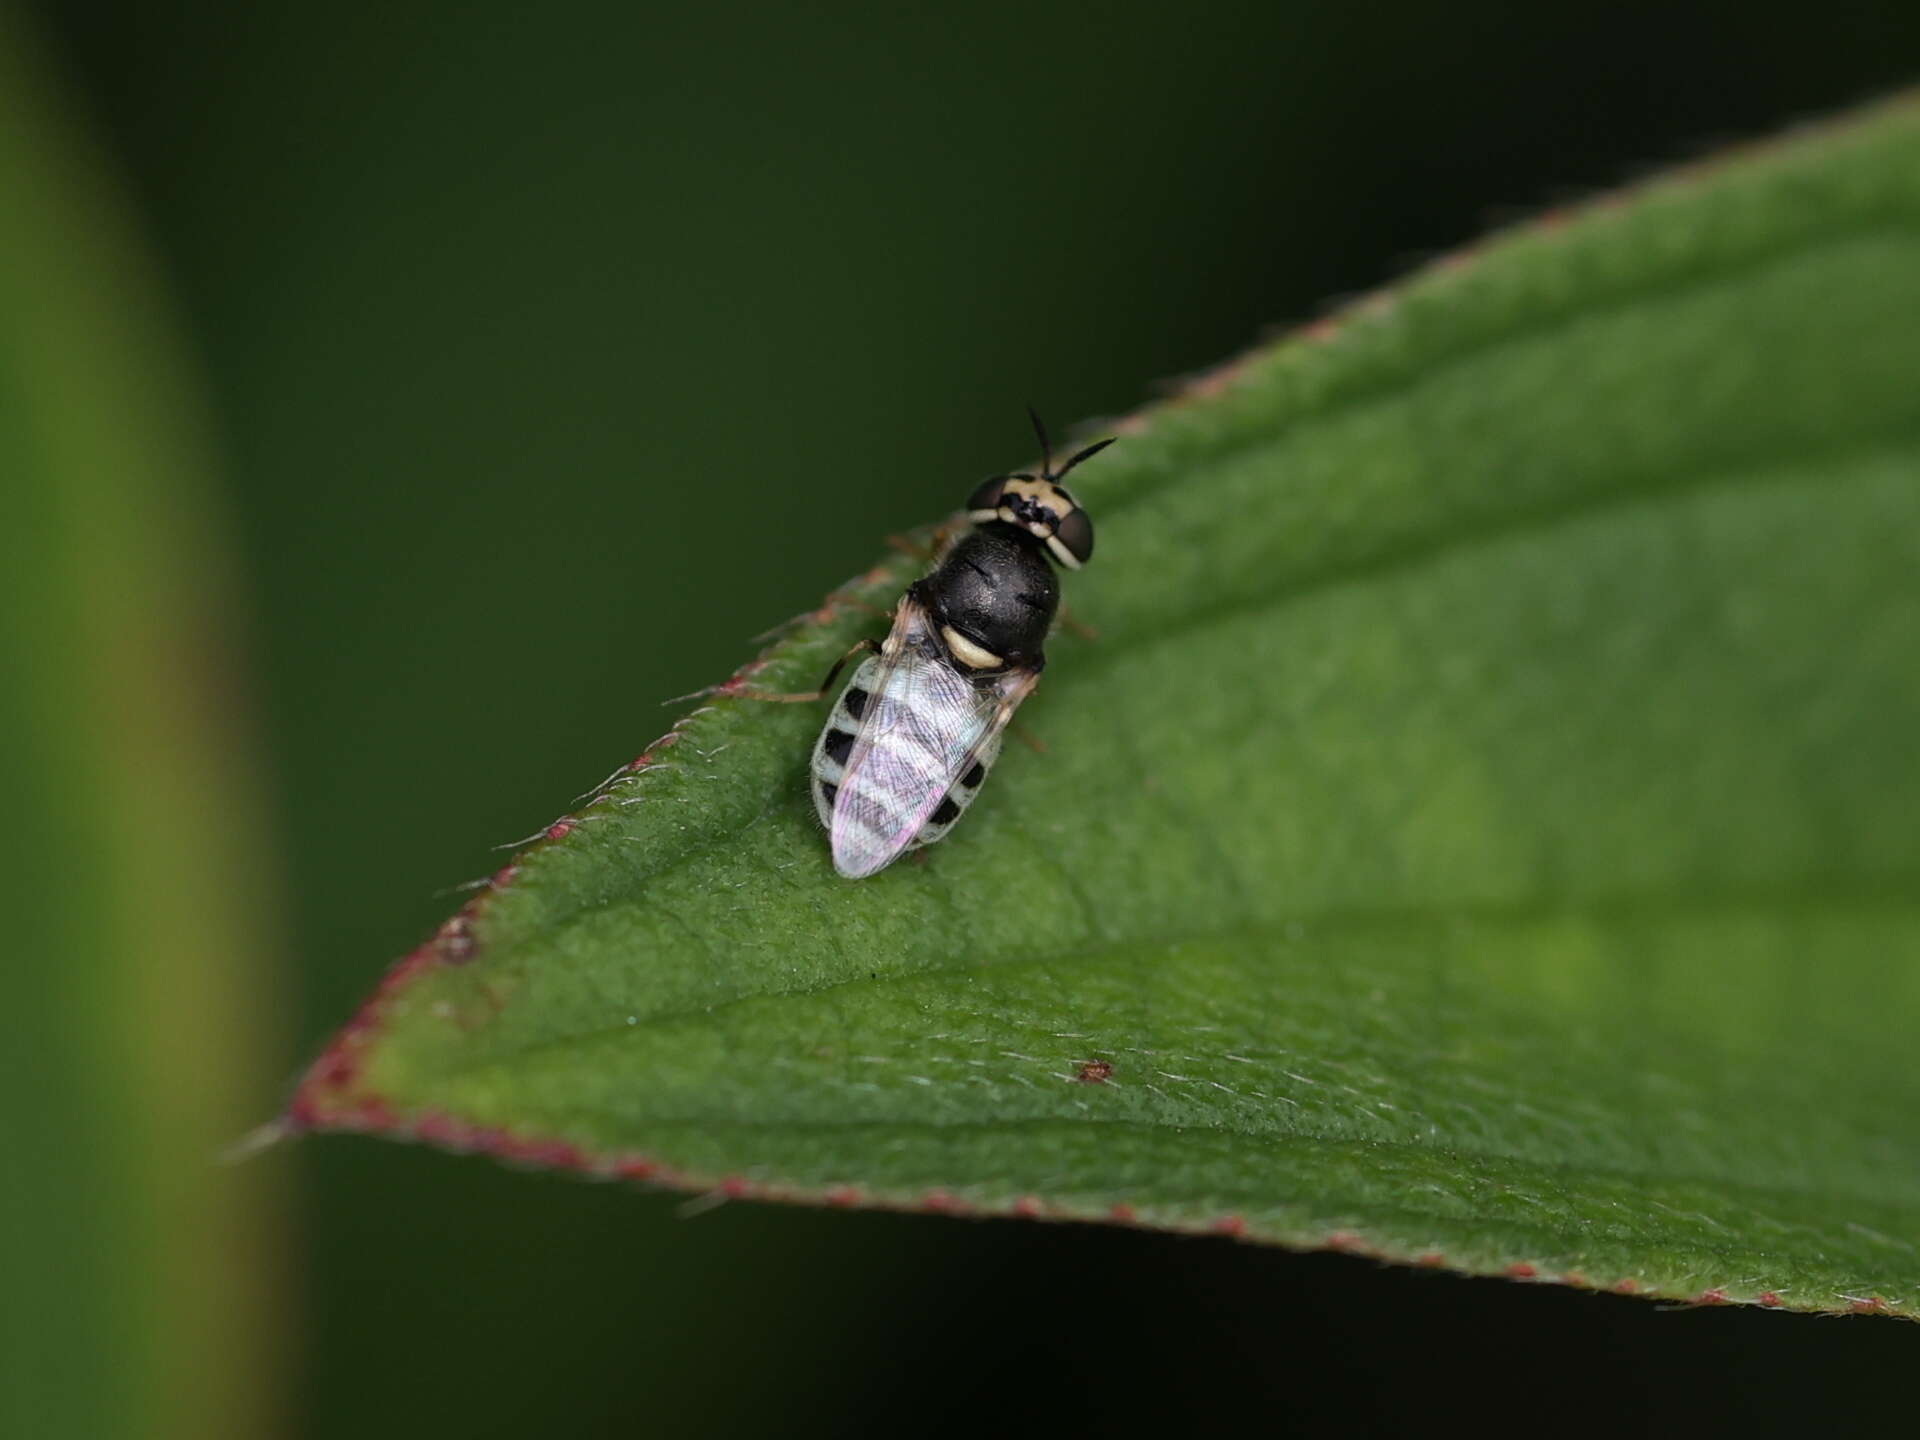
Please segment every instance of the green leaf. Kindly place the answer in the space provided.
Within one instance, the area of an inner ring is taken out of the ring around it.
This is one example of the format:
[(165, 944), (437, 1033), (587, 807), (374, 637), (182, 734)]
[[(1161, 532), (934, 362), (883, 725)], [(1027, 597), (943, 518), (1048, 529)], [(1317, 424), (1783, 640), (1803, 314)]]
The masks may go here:
[[(1100, 525), (1100, 555), (1066, 590), (1097, 641), (1060, 631), (1025, 721), (1047, 750), (1011, 748), (966, 819), (928, 857), (856, 883), (834, 877), (807, 798), (806, 758), (822, 712), (723, 695), (693, 711), (582, 812), (530, 846), (383, 987), (310, 1072), (289, 1112), (295, 1126), (370, 1130), (518, 1159), (735, 1194), (1139, 1223), (1675, 1297), (1920, 1314), (1920, 1096), (1910, 1018), (1920, 1011), (1920, 665), (1920, 109), (1902, 104), (1535, 222), (1240, 362), (1132, 421), (1075, 485)], [(807, 687), (917, 570), (897, 556), (831, 599), (741, 675), (772, 689)]]
[(224, 651), (224, 560), (207, 512), (209, 464), (182, 348), (113, 188), (62, 107), (13, 8), (0, 9), (0, 678), (0, 811), (8, 992), (0, 1039), (0, 1122), (7, 1176), (0, 1186), (0, 1434), (184, 1437), (266, 1433), (276, 1402), (272, 1170), (215, 1163), (258, 1111), (251, 1101), (268, 1074), (259, 990), (264, 956), (259, 829)]

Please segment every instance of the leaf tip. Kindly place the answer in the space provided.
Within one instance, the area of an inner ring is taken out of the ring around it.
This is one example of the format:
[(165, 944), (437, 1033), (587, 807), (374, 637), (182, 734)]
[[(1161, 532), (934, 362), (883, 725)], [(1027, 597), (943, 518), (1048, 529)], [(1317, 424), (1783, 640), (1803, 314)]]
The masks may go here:
[(435, 935), (392, 966), (374, 992), (332, 1038), (300, 1079), (279, 1122), (291, 1133), (319, 1130), (350, 1130), (378, 1133), (390, 1132), (398, 1126), (394, 1112), (384, 1100), (363, 1090), (361, 1083), (363, 1064), (385, 1025), (389, 1006), (425, 971), (442, 965), (467, 963), (478, 950), (470, 922), (477, 902), (471, 902), (442, 925)]

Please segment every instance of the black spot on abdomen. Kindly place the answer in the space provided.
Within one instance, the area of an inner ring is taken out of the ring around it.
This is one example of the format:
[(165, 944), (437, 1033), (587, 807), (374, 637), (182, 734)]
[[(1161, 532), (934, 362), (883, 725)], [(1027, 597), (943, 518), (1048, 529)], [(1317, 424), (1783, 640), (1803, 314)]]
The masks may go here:
[(862, 719), (870, 694), (865, 688), (855, 685), (850, 685), (843, 696), (842, 704), (851, 717), (857, 720)]
[(826, 755), (839, 764), (845, 765), (848, 761), (855, 737), (852, 732), (835, 727), (826, 732), (823, 742), (823, 749)]
[(976, 761), (961, 779), (959, 783), (969, 789), (977, 789), (984, 779), (986, 771), (983, 763)]
[(940, 826), (950, 825), (960, 813), (960, 805), (949, 795), (943, 799), (930, 817), (930, 823)]
[(818, 785), (819, 793), (826, 804), (831, 806), (834, 802), (838, 789), (838, 785), (824, 780), (819, 780)]

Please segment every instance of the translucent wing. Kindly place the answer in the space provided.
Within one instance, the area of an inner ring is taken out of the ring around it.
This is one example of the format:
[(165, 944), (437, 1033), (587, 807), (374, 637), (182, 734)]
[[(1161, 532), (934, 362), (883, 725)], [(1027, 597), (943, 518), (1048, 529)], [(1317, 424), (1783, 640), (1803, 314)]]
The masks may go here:
[(998, 732), (1038, 680), (1036, 670), (1018, 669), (976, 680), (952, 664), (924, 609), (912, 597), (903, 601), (870, 697), (833, 804), (830, 835), (835, 868), (849, 878), (865, 877), (880, 870), (908, 848), (939, 804)]

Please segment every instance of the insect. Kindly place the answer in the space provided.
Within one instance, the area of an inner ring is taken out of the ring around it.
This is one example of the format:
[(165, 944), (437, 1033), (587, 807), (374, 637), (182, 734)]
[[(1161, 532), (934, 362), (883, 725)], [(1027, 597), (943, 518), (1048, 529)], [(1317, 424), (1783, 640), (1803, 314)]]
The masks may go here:
[(850, 658), (867, 651), (830, 713), (812, 755), (811, 782), (817, 813), (829, 833), (834, 868), (846, 878), (870, 877), (907, 851), (940, 841), (967, 808), (997, 758), (1009, 718), (1035, 687), (1045, 663), (1044, 646), (1060, 603), (1054, 565), (1077, 570), (1091, 558), (1094, 540), (1092, 520), (1060, 482), (1068, 472), (1110, 444), (1111, 438), (1085, 447), (1054, 472), (1045, 426), (1029, 409), (1044, 461), (1040, 472), (994, 476), (972, 492), (965, 515), (971, 526), (941, 549), (933, 569), (902, 595), (885, 641), (864, 640), (833, 665), (817, 693), (758, 697), (802, 701), (823, 697)]

